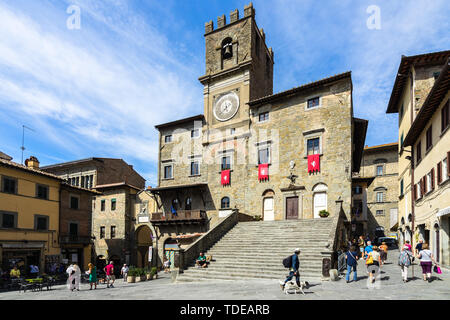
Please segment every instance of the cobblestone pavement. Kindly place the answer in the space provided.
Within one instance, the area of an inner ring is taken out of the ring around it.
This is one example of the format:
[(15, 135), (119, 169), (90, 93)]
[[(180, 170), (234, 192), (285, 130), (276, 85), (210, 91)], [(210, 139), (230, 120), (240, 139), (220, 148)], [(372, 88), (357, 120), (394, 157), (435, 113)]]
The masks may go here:
[[(54, 287), (51, 291), (33, 292), (0, 292), (0, 300), (130, 300), (217, 300), (311, 300), (363, 300), (380, 299), (421, 300), (425, 299), (442, 300), (450, 300), (450, 271), (445, 269), (441, 275), (433, 274), (433, 281), (429, 283), (422, 280), (420, 265), (414, 264), (414, 280), (407, 283), (402, 282), (400, 269), (396, 263), (398, 255), (398, 250), (389, 251), (387, 263), (382, 268), (378, 278), (374, 285), (368, 285), (366, 269), (362, 260), (358, 267), (358, 281), (347, 284), (343, 278), (335, 282), (330, 281), (319, 283), (311, 283), (311, 287), (305, 291), (306, 295), (298, 294), (291, 294), (287, 295), (282, 292), (277, 280), (225, 281), (214, 281), (191, 283), (172, 283), (170, 274), (159, 273), (159, 279), (136, 283), (126, 283), (121, 279), (116, 280), (115, 288), (106, 288), (106, 285), (100, 284), (96, 290), (89, 290), (89, 284), (81, 284), (79, 292), (72, 292), (62, 285)], [(409, 274), (410, 280), (412, 276), (412, 267), (410, 267)]]

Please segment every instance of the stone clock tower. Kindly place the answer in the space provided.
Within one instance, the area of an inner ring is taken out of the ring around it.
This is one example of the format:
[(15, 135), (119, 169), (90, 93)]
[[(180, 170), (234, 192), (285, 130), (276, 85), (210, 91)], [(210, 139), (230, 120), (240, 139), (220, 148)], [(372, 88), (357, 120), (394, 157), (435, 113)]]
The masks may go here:
[(240, 18), (238, 10), (232, 11), (230, 15), (230, 20), (228, 24), (225, 15), (218, 17), (216, 30), (212, 21), (205, 23), (206, 61), (206, 74), (198, 79), (204, 86), (204, 113), (208, 131), (212, 129), (225, 130), (230, 128), (239, 132), (239, 128), (248, 128), (250, 119), (247, 101), (273, 94), (273, 71), (274, 57), (272, 49), (267, 47), (265, 41), (265, 35), (263, 29), (258, 29), (255, 19), (255, 11), (251, 3), (244, 10), (244, 17)]

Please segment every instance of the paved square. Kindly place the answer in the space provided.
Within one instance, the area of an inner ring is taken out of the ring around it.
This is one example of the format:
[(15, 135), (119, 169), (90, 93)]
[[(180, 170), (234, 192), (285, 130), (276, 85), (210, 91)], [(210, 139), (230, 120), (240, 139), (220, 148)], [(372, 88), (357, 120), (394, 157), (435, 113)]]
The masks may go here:
[[(438, 300), (450, 300), (450, 271), (444, 269), (441, 275), (433, 274), (433, 281), (429, 283), (422, 280), (421, 268), (418, 264), (414, 264), (414, 271), (415, 279), (406, 283), (402, 282), (400, 269), (397, 265), (398, 250), (389, 251), (388, 262), (382, 267), (380, 275), (374, 285), (367, 285), (367, 279), (366, 268), (361, 260), (358, 269), (358, 281), (347, 284), (344, 279), (334, 282), (311, 283), (311, 287), (305, 291), (306, 295), (298, 294), (291, 294), (287, 295), (282, 292), (277, 280), (221, 281), (209, 281), (178, 283), (172, 283), (170, 274), (159, 273), (159, 279), (136, 283), (126, 283), (121, 279), (116, 279), (115, 288), (106, 288), (105, 284), (100, 284), (96, 290), (89, 290), (89, 284), (81, 284), (79, 292), (72, 292), (63, 285), (56, 286), (50, 291), (34, 292), (28, 291), (24, 293), (16, 291), (0, 293), (0, 300), (214, 300), (218, 299), (225, 300), (372, 300), (398, 299), (403, 300), (423, 300), (427, 299)], [(412, 276), (412, 266), (409, 270), (410, 280)]]

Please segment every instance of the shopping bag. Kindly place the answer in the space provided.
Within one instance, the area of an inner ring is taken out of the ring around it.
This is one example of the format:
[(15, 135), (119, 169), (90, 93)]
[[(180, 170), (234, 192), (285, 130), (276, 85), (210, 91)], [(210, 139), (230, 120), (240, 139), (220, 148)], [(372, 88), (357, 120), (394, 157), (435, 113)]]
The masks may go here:
[(439, 266), (435, 265), (433, 269), (433, 271), (437, 273), (438, 274), (442, 274), (442, 272)]

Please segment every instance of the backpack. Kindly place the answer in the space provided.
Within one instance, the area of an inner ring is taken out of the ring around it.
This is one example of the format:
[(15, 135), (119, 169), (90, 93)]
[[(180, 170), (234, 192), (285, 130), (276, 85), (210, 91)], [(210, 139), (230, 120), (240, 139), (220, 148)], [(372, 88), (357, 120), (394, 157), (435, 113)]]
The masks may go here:
[(289, 256), (284, 259), (283, 260), (282, 262), (284, 267), (289, 268), (291, 268), (292, 264), (292, 255)]
[(366, 265), (370, 265), (374, 263), (373, 257), (371, 251), (368, 255), (366, 262)]
[(410, 266), (411, 264), (411, 258), (409, 254), (405, 251), (402, 251), (400, 255), (399, 256), (399, 260), (398, 262), (399, 266)]

